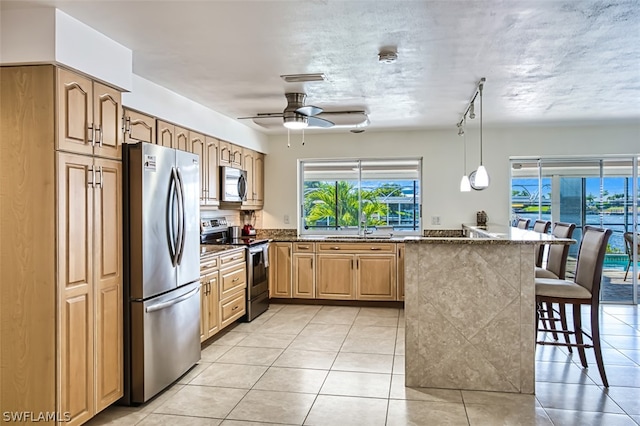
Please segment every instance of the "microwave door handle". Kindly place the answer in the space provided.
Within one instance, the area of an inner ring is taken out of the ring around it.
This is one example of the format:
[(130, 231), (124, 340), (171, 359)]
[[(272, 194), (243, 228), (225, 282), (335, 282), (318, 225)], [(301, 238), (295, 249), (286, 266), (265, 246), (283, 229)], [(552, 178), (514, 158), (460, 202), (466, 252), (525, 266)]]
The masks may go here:
[(238, 181), (237, 187), (240, 200), (241, 201), (247, 200), (246, 199), (246, 179), (244, 175), (240, 174)]
[(178, 247), (176, 255), (177, 257), (176, 263), (179, 265), (181, 262), (184, 250), (185, 240), (186, 235), (185, 232), (185, 204), (184, 185), (181, 172), (178, 167), (176, 173), (177, 177), (178, 211), (178, 238), (177, 243)]

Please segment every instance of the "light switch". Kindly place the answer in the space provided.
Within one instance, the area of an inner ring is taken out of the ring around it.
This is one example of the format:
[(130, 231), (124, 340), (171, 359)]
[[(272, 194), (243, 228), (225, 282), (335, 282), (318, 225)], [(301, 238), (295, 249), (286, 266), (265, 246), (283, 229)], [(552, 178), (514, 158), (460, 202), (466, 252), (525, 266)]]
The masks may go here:
[(290, 218), (288, 214), (285, 214), (283, 218), (284, 224), (289, 224), (290, 222)]

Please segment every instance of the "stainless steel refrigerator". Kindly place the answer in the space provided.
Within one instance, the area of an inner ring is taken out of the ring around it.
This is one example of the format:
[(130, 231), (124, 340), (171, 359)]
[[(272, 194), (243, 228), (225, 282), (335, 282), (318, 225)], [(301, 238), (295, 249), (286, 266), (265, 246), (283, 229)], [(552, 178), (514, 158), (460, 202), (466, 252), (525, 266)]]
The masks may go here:
[(124, 145), (123, 155), (124, 171), (124, 202), (125, 332), (125, 395), (122, 402), (126, 404), (137, 404), (146, 402), (190, 369), (200, 358), (200, 300), (199, 277), (200, 236), (199, 223), (199, 157), (191, 153), (146, 143)]

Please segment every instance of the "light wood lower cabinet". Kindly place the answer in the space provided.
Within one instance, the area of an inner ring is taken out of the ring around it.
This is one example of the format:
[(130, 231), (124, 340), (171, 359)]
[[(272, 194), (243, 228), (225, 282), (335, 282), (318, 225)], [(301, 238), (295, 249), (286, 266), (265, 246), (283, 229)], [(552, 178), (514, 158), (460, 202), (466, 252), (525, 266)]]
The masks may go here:
[(396, 300), (396, 255), (368, 255), (358, 254), (355, 259), (356, 261), (356, 299), (361, 300)]
[(219, 302), (219, 269), (218, 271), (219, 260), (218, 256), (205, 255), (201, 260), (200, 268), (201, 272), (200, 282), (201, 284), (201, 342), (216, 334), (220, 329), (220, 324), (219, 313), (220, 309)]
[(292, 298), (292, 284), (291, 280), (292, 266), (292, 243), (280, 242), (275, 242), (270, 245), (269, 251), (270, 297), (287, 298)]
[(293, 253), (293, 284), (293, 298), (315, 298), (315, 254), (303, 253)]
[(319, 299), (338, 299), (351, 300), (355, 298), (355, 256), (352, 254), (317, 254), (317, 265), (316, 294)]

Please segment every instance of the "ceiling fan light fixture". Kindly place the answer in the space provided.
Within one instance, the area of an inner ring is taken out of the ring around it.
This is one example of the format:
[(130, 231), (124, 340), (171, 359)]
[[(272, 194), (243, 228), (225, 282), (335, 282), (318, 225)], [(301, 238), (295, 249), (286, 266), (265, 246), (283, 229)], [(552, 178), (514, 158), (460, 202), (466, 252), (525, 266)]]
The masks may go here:
[(306, 116), (296, 115), (295, 116), (283, 117), (284, 123), (283, 122), (284, 127), (292, 130), (296, 130), (303, 129), (308, 127), (308, 121)]
[(282, 75), (280, 76), (285, 82), (290, 83), (313, 82), (320, 81), (326, 81), (326, 77), (324, 73), (309, 73), (307, 74), (298, 74)]

